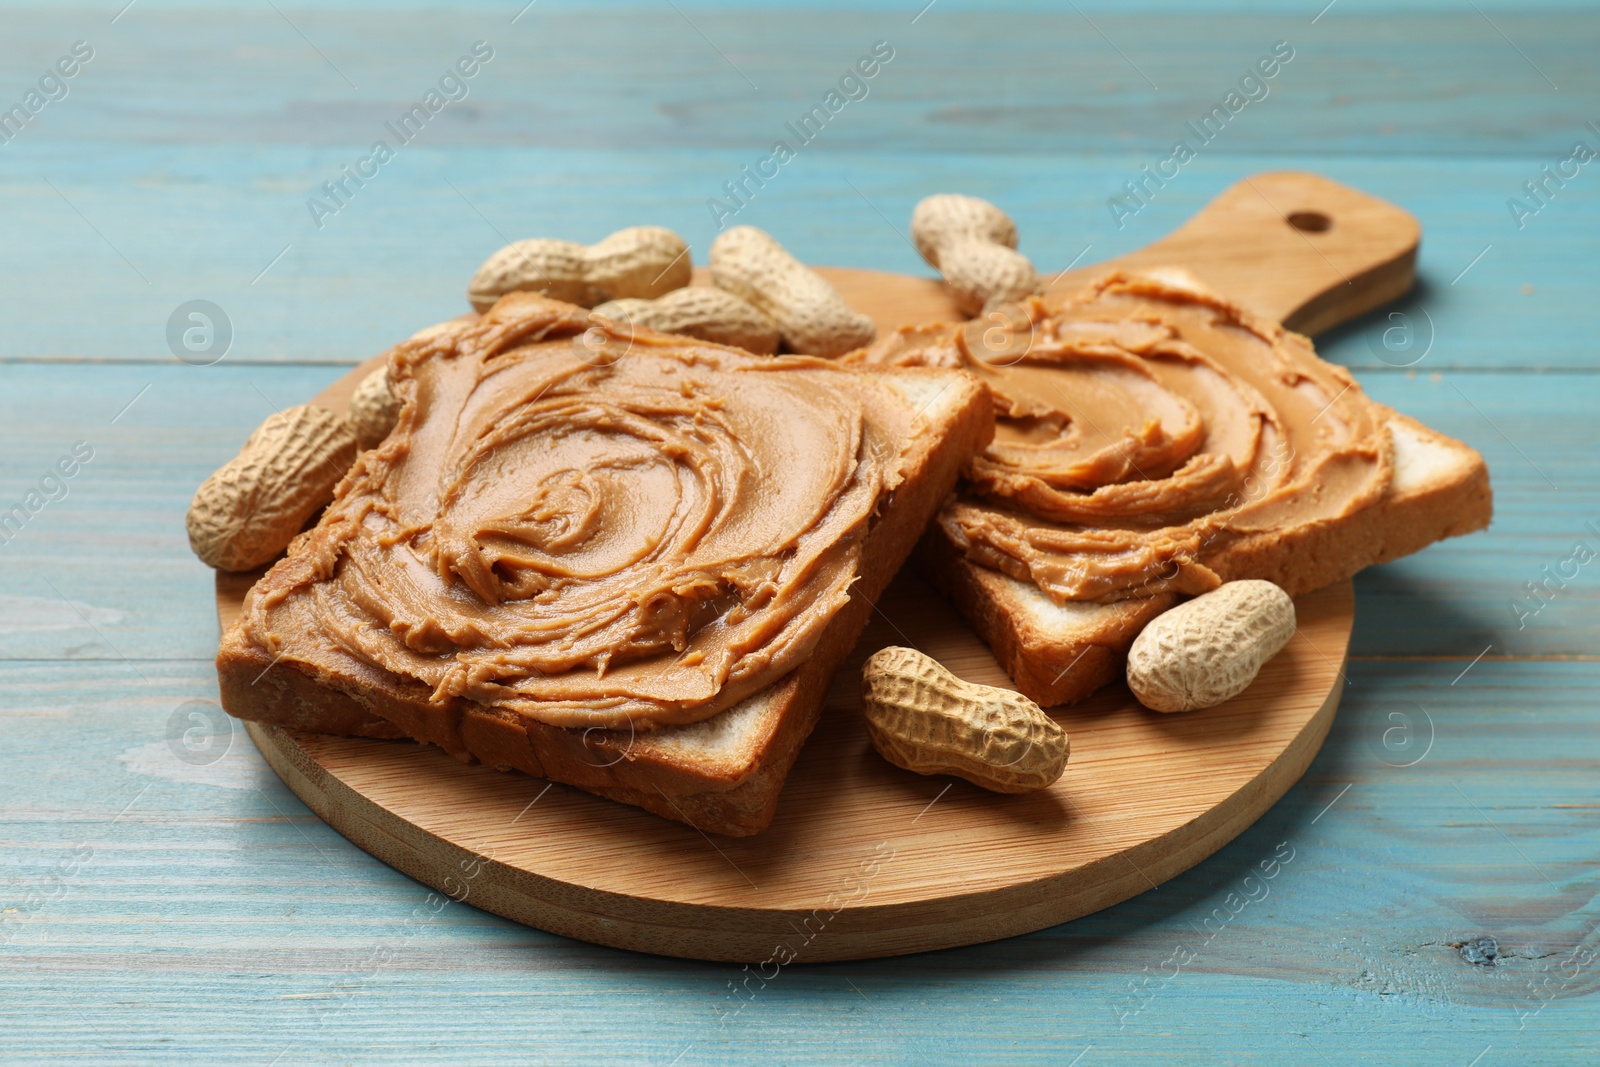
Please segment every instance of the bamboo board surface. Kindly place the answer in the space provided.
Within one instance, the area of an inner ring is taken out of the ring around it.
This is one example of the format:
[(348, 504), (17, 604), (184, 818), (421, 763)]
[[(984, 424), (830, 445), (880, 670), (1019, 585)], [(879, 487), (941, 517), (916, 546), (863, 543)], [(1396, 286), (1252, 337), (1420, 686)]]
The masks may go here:
[[(1252, 823), (1300, 777), (1320, 746), (1333, 718), (1354, 615), (1349, 582), (1300, 599), (1300, 632), (1246, 693), (1218, 708), (1173, 719), (1147, 712), (1119, 684), (1057, 715), (1075, 744), (1068, 773), (1050, 789), (1022, 797), (999, 797), (951, 779), (926, 779), (892, 767), (872, 752), (859, 718), (858, 667), (870, 652), (894, 643), (920, 648), (972, 682), (1010, 685), (989, 651), (953, 611), (910, 574), (902, 574), (883, 599), (873, 623), (836, 679), (821, 723), (789, 778), (774, 825), (750, 840), (725, 841), (570, 788), (465, 765), (416, 745), (300, 734), (250, 723), (250, 735), (279, 775), (310, 807), (355, 843), (437, 890), (531, 925), (599, 943), (677, 956), (755, 962), (788, 953), (813, 961), (894, 955), (989, 940), (1054, 925), (1134, 896), (1201, 861)], [(1252, 308), (1307, 328), (1323, 329), (1397, 297), (1410, 286), (1419, 228), (1410, 216), (1388, 204), (1316, 176), (1288, 172), (1255, 175), (1233, 186), (1169, 237), (1118, 260), (1059, 272), (1048, 291), (1067, 292), (1103, 269), (1181, 264)], [(853, 306), (874, 316), (881, 328), (958, 318), (939, 282), (885, 273), (829, 268), (823, 271)], [(218, 617), (230, 623), (249, 582), (219, 575)], [(376, 358), (355, 369), (315, 399), (339, 410)]]

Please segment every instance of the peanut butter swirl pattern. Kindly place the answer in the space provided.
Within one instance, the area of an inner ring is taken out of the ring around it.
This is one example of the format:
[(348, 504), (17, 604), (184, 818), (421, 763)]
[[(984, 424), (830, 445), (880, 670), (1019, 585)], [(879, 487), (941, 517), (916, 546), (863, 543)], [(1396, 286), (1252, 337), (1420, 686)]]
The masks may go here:
[(391, 376), (403, 407), (396, 430), (381, 448), (363, 453), (321, 522), (256, 588), (247, 624), (266, 649), (291, 655), (307, 640), (327, 641), (357, 660), (424, 683), (438, 702), (461, 696), (515, 710), (556, 726), (640, 726), (701, 720), (776, 681), (802, 661), (849, 595), (870, 516), (899, 481), (902, 443), (911, 439), (914, 412), (873, 378), (807, 357), (756, 359), (731, 349), (645, 333), (631, 339), (590, 323), (582, 309), (516, 293), (476, 322), (402, 344), (391, 355)]
[(875, 364), (962, 367), (982, 378), (996, 399), (995, 442), (968, 466), (960, 491), (937, 518), (941, 529), (970, 560), (1035, 584), (1056, 602), (1108, 602), (1167, 592), (1194, 594), (1218, 586), (1217, 557), (1239, 539), (1336, 519), (1376, 502), (1390, 482), (1392, 444), (1380, 412), (1345, 371), (1316, 359), (1308, 340), (1226, 302), (1180, 269), (1140, 275), (1110, 274), (1054, 308), (1037, 299), (959, 327), (904, 328), (851, 359)]

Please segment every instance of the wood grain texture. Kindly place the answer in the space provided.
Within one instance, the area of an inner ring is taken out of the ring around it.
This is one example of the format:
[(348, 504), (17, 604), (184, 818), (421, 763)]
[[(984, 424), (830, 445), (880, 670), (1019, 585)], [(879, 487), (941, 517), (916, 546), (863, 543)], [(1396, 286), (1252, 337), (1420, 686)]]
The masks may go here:
[[(1331, 1062), (1466, 1063), (1490, 1044), (1510, 1062), (1580, 1063), (1594, 1055), (1595, 968), (1556, 970), (1575, 945), (1595, 946), (1597, 841), (1594, 808), (1584, 808), (1600, 753), (1592, 696), (1600, 681), (1596, 663), (1479, 663), (1459, 686), (1449, 685), (1464, 663), (1354, 661), (1341, 713), (1310, 772), (1266, 817), (1207, 862), (1124, 904), (1035, 935), (908, 959), (788, 967), (744, 997), (731, 990), (754, 971), (623, 953), (519, 926), (469, 905), (431, 905), (428, 890), (351, 846), (293, 797), (240, 732), (214, 764), (188, 765), (168, 753), (168, 719), (180, 703), (214, 694), (210, 662), (140, 664), (143, 680), (122, 663), (7, 662), (0, 708), (8, 727), (7, 772), (27, 793), (9, 794), (0, 828), (10, 912), (0, 919), (0, 949), (10, 981), (0, 985), (0, 1050), (19, 1063), (66, 1053), (118, 1062), (379, 1063), (476, 1062), (747, 1062), (752, 1048), (780, 1047), (790, 1063), (1069, 1060), (1091, 1044), (1106, 1057), (1162, 1064), (1274, 1061), (1313, 1042)], [(1385, 715), (1404, 699), (1432, 712), (1432, 747), (1410, 768), (1382, 762)], [(1266, 897), (1219, 928), (1213, 913), (1285, 841), (1295, 852)], [(1454, 945), (1488, 934), (1503, 953), (1496, 967), (1468, 965)], [(1160, 966), (1182, 944), (1197, 956), (1177, 972)], [(196, 1020), (195, 1005), (225, 1005), (228, 1011)], [(627, 1023), (611, 1018), (619, 1001), (635, 1007)], [(80, 844), (94, 853), (74, 867)]]
[(834, 681), (822, 721), (792, 770), (774, 824), (752, 839), (711, 839), (694, 829), (558, 785), (472, 766), (416, 744), (297, 734), (249, 723), (256, 746), (299, 798), (353, 842), (442, 893), (459, 898), (470, 870), (476, 905), (531, 925), (602, 944), (667, 955), (753, 964), (824, 961), (898, 955), (1012, 936), (1101, 910), (1182, 872), (1240, 833), (1296, 782), (1321, 744), (1337, 707), (1351, 616), (1348, 582), (1299, 600), (1299, 634), (1243, 695), (1204, 713), (1166, 718), (1141, 709), (1122, 685), (1054, 715), (1074, 740), (1070, 772), (1046, 791), (1004, 798), (946, 777), (925, 778), (887, 765), (872, 749), (860, 719), (859, 664), (879, 647), (910, 643), (974, 683), (1010, 685), (1003, 671), (948, 605), (907, 575), (884, 598), (877, 616)]
[[(358, 362), (392, 342), (396, 322), (419, 328), (465, 310), (464, 281), (485, 257), (512, 238), (545, 234), (589, 242), (644, 219), (682, 233), (700, 264), (718, 230), (705, 205), (752, 155), (727, 149), (649, 153), (641, 149), (453, 148), (404, 156), (319, 231), (308, 222), (305, 199), (352, 157), (349, 150), (249, 145), (210, 150), (182, 144), (110, 159), (120, 168), (108, 184), (100, 153), (56, 144), (28, 145), (15, 140), (17, 170), (0, 175), (0, 191), (26, 210), (5, 219), (0, 268), (19, 304), (72, 316), (79, 286), (93, 290), (103, 312), (62, 331), (50, 316), (22, 317), (0, 336), (0, 358), (171, 361), (165, 323), (180, 302), (205, 297), (225, 308), (235, 330), (224, 364), (267, 361)], [(1593, 363), (1582, 334), (1550, 329), (1530, 338), (1522, 323), (1583, 318), (1591, 298), (1582, 269), (1600, 216), (1600, 182), (1573, 181), (1519, 231), (1504, 204), (1549, 158), (1462, 157), (1420, 166), (1394, 157), (1377, 143), (1370, 154), (1314, 158), (1319, 173), (1406, 208), (1429, 233), (1417, 262), (1422, 288), (1397, 303), (1423, 341), (1395, 352), (1381, 343), (1391, 321), (1376, 317), (1336, 334), (1323, 347), (1330, 359), (1360, 369), (1580, 369)], [(805, 261), (932, 277), (907, 239), (911, 209), (928, 192), (957, 189), (995, 201), (1018, 221), (1022, 250), (1041, 266), (1112, 258), (1162, 238), (1246, 173), (1306, 168), (1307, 157), (1287, 153), (1203, 154), (1119, 230), (1105, 205), (1152, 157), (1135, 153), (1020, 155), (849, 155), (810, 148), (731, 221), (767, 228)], [(92, 220), (114, 219), (101, 229), (151, 281), (147, 284), (74, 211)], [(239, 183), (241, 171), (276, 190), (270, 197)], [(187, 176), (180, 184), (159, 177), (170, 170)]]
[[(912, 27), (904, 4), (875, 3), (903, 60), (738, 217), (777, 233), (807, 259), (906, 273), (926, 271), (900, 234), (918, 197), (943, 189), (993, 198), (1020, 221), (1025, 251), (1043, 264), (1114, 255), (1155, 240), (1247, 172), (1311, 168), (1405, 207), (1424, 223), (1419, 288), (1397, 310), (1430, 312), (1437, 341), (1419, 364), (1381, 347), (1383, 311), (1318, 338), (1322, 354), (1356, 369), (1369, 394), (1483, 450), (1494, 474), (1498, 510), (1492, 530), (1362, 573), (1343, 707), (1311, 771), (1262, 820), (1203, 864), (1124, 904), (1033, 935), (915, 958), (786, 968), (748, 1001), (740, 968), (626, 954), (519, 926), (465, 904), (432, 909), (425, 888), (350, 845), (290, 795), (241, 734), (217, 763), (196, 768), (169, 751), (169, 719), (185, 700), (214, 699), (212, 577), (187, 554), (181, 525), (189, 494), (268, 412), (312, 394), (403, 331), (457, 313), (460, 281), (506, 235), (550, 233), (586, 240), (646, 219), (674, 226), (702, 251), (715, 231), (704, 204), (876, 31), (852, 11), (781, 12), (678, 4), (724, 52), (778, 66), (756, 95), (671, 8), (537, 4), (516, 25), (531, 32), (502, 70), (517, 86), (478, 79), (471, 102), (489, 122), (452, 112), (321, 232), (304, 215), (307, 195), (365, 147), (394, 107), (415, 96), (499, 8), (442, 12), (368, 3), (279, 8), (338, 63), (362, 62), (355, 92), (269, 6), (168, 7), (143, 0), (112, 24), (116, 9), (5, 4), (0, 47), (11, 102), (75, 39), (92, 39), (102, 59), (1, 154), (0, 268), (8, 306), (0, 352), (0, 501), (15, 503), (75, 439), (93, 441), (97, 458), (0, 550), (0, 896), (0, 1059), (124, 1063), (748, 1063), (1099, 1063), (1582, 1064), (1597, 1060), (1595, 965), (1561, 967), (1576, 947), (1597, 947), (1600, 571), (1587, 565), (1521, 630), (1507, 605), (1599, 517), (1594, 240), (1600, 189), (1589, 166), (1519, 230), (1504, 202), (1565, 151), (1593, 115), (1592, 12), (1567, 3), (1520, 7), (1430, 0), (1406, 7), (1341, 0), (1312, 25), (1321, 3), (1077, 4), (1110, 41), (1057, 5), (1040, 33), (1011, 33), (1041, 6), (937, 4)], [(1119, 231), (1105, 203), (1267, 44), (1282, 37), (1300, 51), (1277, 85)], [(196, 296), (222, 302), (237, 324), (233, 352), (212, 368), (178, 365), (163, 339), (171, 308)], [(1204, 922), (1284, 840), (1298, 852), (1270, 889), (1210, 940)], [(1382, 762), (1394, 711), (1431, 714), (1433, 748), (1413, 767)], [(1496, 965), (1469, 964), (1457, 945), (1497, 937)], [(570, 87), (593, 83), (605, 105), (575, 107)], [(146, 272), (146, 286), (84, 218)], [(1552, 91), (1517, 48), (1562, 85)], [(1152, 90), (1115, 49), (1155, 77)]]
[[(881, 2), (814, 8), (720, 3), (666, 7), (645, 4), (539, 5), (514, 23), (498, 5), (479, 4), (450, 10), (403, 4), (394, 18), (376, 4), (300, 5), (287, 21), (270, 8), (198, 4), (152, 9), (109, 28), (97, 9), (8, 4), (4, 59), (24, 69), (53, 60), (62, 45), (94, 31), (105, 66), (85, 72), (81, 106), (29, 131), (30, 139), (56, 141), (281, 143), (363, 149), (401, 102), (422, 92), (473, 40), (487, 40), (497, 51), (453, 121), (426, 130), (430, 147), (536, 145), (553, 148), (635, 145), (654, 151), (723, 147), (762, 151), (878, 40), (896, 52), (860, 103), (879, 113), (827, 129), (827, 144), (861, 154), (937, 152), (1050, 152), (1065, 138), (1078, 152), (1167, 151), (1185, 121), (1197, 121), (1275, 41), (1288, 41), (1296, 54), (1216, 148), (1234, 152), (1358, 156), (1381, 147), (1422, 155), (1538, 154), (1563, 150), (1587, 118), (1600, 81), (1585, 49), (1600, 19), (1583, 5), (1516, 12), (1514, 28), (1458, 5), (1402, 12), (1348, 0), (1318, 21), (1292, 0), (1241, 11), (1234, 4), (1080, 4), (1078, 11), (1045, 2), (1001, 6), (943, 1), (912, 24), (920, 6)], [(201, 80), (229, 89), (222, 100), (196, 100), (191, 86)], [(604, 54), (609, 78), (594, 77), (593, 57)]]
[[(1587, 167), (1520, 229), (1505, 203), (1584, 136), (1597, 76), (1583, 47), (1597, 14), (1518, 11), (1512, 45), (1472, 9), (1397, 17), (1344, 1), (1315, 23), (1286, 5), (1244, 14), (1217, 4), (1186, 14), (1097, 13), (1092, 21), (1162, 88), (1156, 89), (1074, 12), (956, 10), (912, 24), (885, 4), (864, 12), (742, 11), (722, 6), (686, 20), (669, 8), (611, 8), (603, 19), (557, 4), (537, 5), (513, 27), (499, 10), (379, 12), (326, 5), (288, 22), (270, 9), (150, 6), (111, 25), (86, 8), (9, 8), (0, 52), (16, 70), (44, 69), (72, 39), (91, 37), (101, 56), (11, 144), (0, 188), (20, 209), (3, 220), (0, 271), (19, 306), (47, 309), (0, 332), (0, 356), (167, 360), (166, 318), (181, 302), (203, 296), (224, 306), (236, 326), (230, 359), (358, 360), (389, 343), (397, 316), (425, 325), (459, 311), (463, 277), (508, 238), (546, 234), (588, 241), (645, 219), (681, 231), (701, 261), (718, 228), (707, 206), (877, 38), (899, 49), (864, 100), (851, 104), (734, 218), (772, 230), (807, 261), (928, 274), (904, 237), (913, 203), (928, 191), (959, 190), (995, 200), (1019, 220), (1024, 250), (1041, 264), (1126, 253), (1170, 231), (1245, 172), (1309, 167), (1410, 209), (1431, 235), (1420, 265), (1430, 288), (1407, 303), (1446, 321), (1429, 367), (1576, 367), (1590, 362), (1579, 335), (1552, 330), (1534, 347), (1516, 325), (1528, 317), (1583, 316), (1590, 298), (1581, 274), (1600, 201)], [(421, 95), (464, 47), (482, 37), (500, 50), (470, 89), (319, 229), (306, 200), (369, 149), (404, 102)], [(1280, 38), (1298, 49), (1267, 98), (1247, 107), (1134, 217), (1118, 225), (1106, 207)], [(1331, 348), (1333, 359), (1380, 369), (1395, 362), (1369, 324)], [(712, 22), (728, 56), (763, 69), (754, 92), (692, 28)], [(83, 291), (95, 292), (100, 314), (56, 330)], [(584, 73), (598, 53), (610, 58), (604, 79)], [(1517, 47), (1566, 91), (1553, 92)], [(1454, 286), (1455, 277), (1489, 245), (1494, 247)]]

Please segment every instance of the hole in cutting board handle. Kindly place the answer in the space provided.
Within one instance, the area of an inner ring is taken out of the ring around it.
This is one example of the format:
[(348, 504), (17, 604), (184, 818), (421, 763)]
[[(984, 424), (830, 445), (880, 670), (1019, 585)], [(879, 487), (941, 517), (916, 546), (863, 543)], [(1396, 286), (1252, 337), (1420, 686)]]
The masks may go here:
[(1303, 232), (1318, 233), (1325, 232), (1331, 228), (1333, 224), (1332, 219), (1327, 215), (1318, 211), (1296, 211), (1286, 216), (1286, 221), (1294, 228)]

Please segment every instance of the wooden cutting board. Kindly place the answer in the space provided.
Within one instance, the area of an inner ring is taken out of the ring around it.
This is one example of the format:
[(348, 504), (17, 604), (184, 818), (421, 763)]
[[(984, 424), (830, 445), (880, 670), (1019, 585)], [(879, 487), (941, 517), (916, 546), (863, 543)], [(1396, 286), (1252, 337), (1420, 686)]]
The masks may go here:
[[(1066, 774), (1046, 792), (998, 796), (956, 779), (913, 775), (885, 763), (870, 746), (859, 719), (858, 667), (868, 654), (888, 644), (911, 644), (973, 682), (1010, 684), (985, 646), (949, 607), (911, 574), (897, 577), (832, 689), (820, 723), (789, 777), (773, 826), (751, 839), (717, 837), (562, 785), (459, 763), (441, 751), (412, 744), (300, 734), (251, 723), (248, 729), (267, 761), (306, 804), (358, 846), (450, 897), (536, 927), (597, 943), (675, 956), (756, 964), (742, 979), (750, 997), (784, 964), (895, 955), (967, 944), (1033, 931), (1107, 907), (1155, 886), (1209, 856), (1264, 813), (1304, 772), (1325, 738), (1337, 705), (1354, 611), (1349, 581), (1298, 599), (1299, 633), (1244, 694), (1217, 708), (1168, 717), (1141, 709), (1120, 683), (1056, 715), (1073, 740)], [(1108, 267), (1185, 266), (1220, 291), (1305, 333), (1321, 331), (1402, 295), (1411, 285), (1420, 229), (1415, 219), (1392, 205), (1311, 174), (1257, 174), (1228, 189), (1176, 232), (1120, 259), (1063, 271), (1051, 288), (1067, 291)], [(842, 268), (821, 269), (852, 306), (872, 315), (881, 327), (960, 318), (937, 280)], [(230, 624), (252, 578), (218, 575), (218, 619)], [(339, 411), (374, 358), (314, 399)]]

